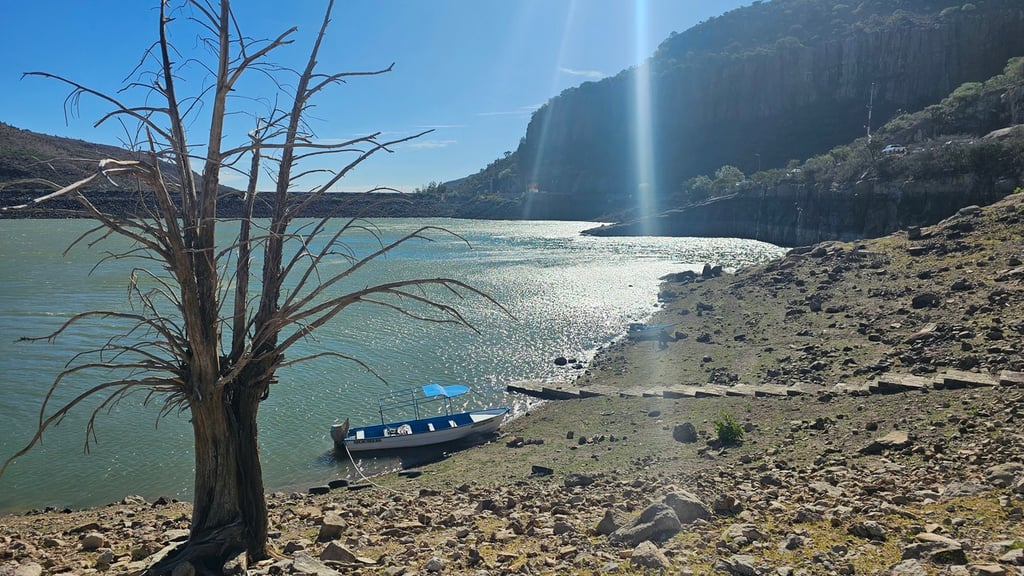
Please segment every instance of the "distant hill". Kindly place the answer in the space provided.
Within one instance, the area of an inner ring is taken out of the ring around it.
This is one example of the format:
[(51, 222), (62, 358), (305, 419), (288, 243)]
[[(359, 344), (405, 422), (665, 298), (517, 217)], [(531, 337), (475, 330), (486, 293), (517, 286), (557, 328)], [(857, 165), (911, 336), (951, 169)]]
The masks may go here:
[[(33, 132), (0, 122), (0, 182), (10, 182), (23, 179), (37, 178), (46, 179), (63, 185), (79, 180), (95, 172), (98, 161), (104, 158), (131, 159), (131, 153), (122, 148)], [(108, 183), (93, 182), (88, 189), (95, 190), (109, 187)]]
[[(93, 174), (98, 161), (105, 158), (132, 159), (133, 153), (122, 148), (33, 132), (0, 122), (0, 184), (32, 179), (44, 179), (64, 186)], [(454, 214), (454, 209), (427, 196), (388, 194), (339, 194), (325, 194), (306, 211), (308, 216), (448, 216)], [(126, 187), (116, 188), (104, 179), (97, 179), (84, 188), (91, 203), (101, 211), (124, 216), (141, 213), (140, 202), (144, 202), (152, 209), (154, 205), (150, 196), (130, 194)], [(44, 211), (0, 212), (0, 218), (53, 217), (73, 217), (82, 207), (71, 198), (61, 198), (46, 202)], [(50, 190), (41, 184), (0, 189), (0, 206), (19, 205)], [(222, 185), (222, 197), (218, 204), (218, 215), (225, 218), (236, 217), (242, 213), (239, 191)], [(269, 201), (256, 201), (254, 210), (257, 217), (269, 217)], [(173, 176), (177, 171), (175, 167), (165, 163), (164, 172)], [(303, 194), (293, 194), (297, 203), (302, 200)]]
[[(42, 179), (61, 185), (69, 184), (93, 174), (98, 161), (105, 158), (132, 159), (133, 153), (122, 148), (38, 133), (0, 122), (0, 185), (21, 180)], [(519, 206), (501, 197), (446, 195), (443, 186), (434, 185), (415, 194), (378, 193), (374, 194), (332, 193), (322, 195), (305, 209), (304, 216), (414, 217), (518, 218)], [(116, 187), (104, 179), (97, 179), (84, 188), (91, 204), (102, 211), (124, 216), (146, 212), (140, 201), (151, 209), (155, 206), (150, 196), (130, 194), (130, 187)], [(60, 198), (46, 202), (44, 210), (0, 212), (0, 218), (65, 217), (80, 216), (81, 206), (72, 198)], [(42, 184), (0, 187), (0, 206), (21, 205), (51, 189)], [(222, 185), (222, 196), (218, 203), (218, 216), (225, 218), (237, 217), (242, 213), (240, 191)], [(254, 212), (257, 217), (269, 217), (270, 197), (265, 201), (257, 199)], [(176, 167), (164, 163), (163, 171), (173, 177), (177, 172)], [(292, 192), (291, 197), (296, 204), (304, 202), (305, 194)], [(269, 196), (265, 191), (258, 194)]]

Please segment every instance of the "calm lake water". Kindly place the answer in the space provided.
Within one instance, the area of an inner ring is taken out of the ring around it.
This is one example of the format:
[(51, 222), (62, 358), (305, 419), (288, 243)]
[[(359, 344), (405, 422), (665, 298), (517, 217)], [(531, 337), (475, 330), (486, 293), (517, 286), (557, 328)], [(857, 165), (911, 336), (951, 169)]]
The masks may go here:
[[(571, 380), (575, 371), (552, 364), (557, 355), (590, 359), (598, 348), (621, 336), (629, 322), (646, 320), (657, 308), (658, 277), (687, 269), (699, 270), (706, 261), (737, 269), (781, 255), (782, 249), (760, 242), (730, 239), (658, 238), (595, 238), (578, 235), (593, 223), (438, 220), (429, 222), (452, 230), (470, 242), (435, 234), (433, 242), (414, 242), (352, 280), (351, 287), (401, 278), (445, 276), (463, 280), (489, 293), (516, 315), (513, 320), (482, 300), (470, 299), (460, 304), (481, 335), (464, 328), (416, 322), (381, 309), (352, 308), (291, 354), (330, 350), (360, 357), (388, 382), (383, 384), (354, 363), (325, 358), (283, 369), (260, 411), (260, 439), (267, 490), (299, 489), (355, 474), (350, 463), (333, 455), (328, 426), (348, 415), (354, 424), (379, 422), (375, 399), (383, 393), (431, 382), (468, 384), (476, 391), (463, 403), (467, 406), (508, 405), (521, 412), (527, 399), (503, 392), (508, 381), (545, 378)], [(125, 309), (129, 263), (115, 261), (98, 265), (103, 249), (76, 248), (65, 256), (61, 252), (91, 224), (65, 220), (0, 220), (0, 459), (6, 459), (30, 440), (38, 420), (39, 405), (55, 376), (75, 354), (109, 338), (111, 325), (86, 323), (53, 342), (15, 342), (18, 337), (44, 335), (75, 313), (93, 309)], [(145, 406), (139, 393), (98, 416), (96, 440), (84, 454), (85, 425), (95, 403), (81, 407), (45, 435), (43, 443), (11, 465), (0, 481), (0, 512), (55, 506), (81, 507), (111, 503), (128, 494), (190, 498), (193, 471), (191, 430), (186, 412), (158, 419), (158, 401)], [(418, 227), (423, 220), (387, 219), (373, 221), (385, 243)], [(94, 376), (69, 380), (58, 389), (57, 400), (66, 400), (101, 380)], [(349, 237), (348, 246), (359, 256), (377, 247), (377, 241), (365, 234)], [(380, 470), (397, 464), (382, 458), (362, 465)], [(341, 256), (332, 264), (336, 272), (345, 264)]]

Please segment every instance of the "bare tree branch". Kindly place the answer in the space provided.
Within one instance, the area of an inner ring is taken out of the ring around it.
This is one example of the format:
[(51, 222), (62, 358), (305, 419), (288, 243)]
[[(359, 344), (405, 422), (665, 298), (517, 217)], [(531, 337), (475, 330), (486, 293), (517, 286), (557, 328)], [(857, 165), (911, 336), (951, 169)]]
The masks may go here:
[[(106, 250), (97, 263), (132, 260), (125, 293), (132, 311), (89, 311), (76, 313), (47, 335), (23, 340), (52, 340), (67, 335), (72, 326), (93, 321), (104, 324), (110, 336), (72, 357), (53, 380), (42, 401), (35, 432), (25, 447), (0, 466), (0, 472), (42, 440), (44, 432), (90, 398), (95, 399), (85, 430), (85, 449), (96, 439), (96, 417), (136, 391), (146, 391), (144, 402), (162, 398), (158, 419), (179, 410), (188, 413), (195, 440), (196, 482), (190, 537), (182, 552), (155, 565), (151, 571), (170, 574), (182, 563), (196, 561), (196, 566), (223, 566), (223, 551), (245, 549), (253, 561), (267, 557), (267, 518), (257, 442), (257, 413), (281, 367), (327, 357), (350, 361), (383, 380), (364, 360), (342, 353), (320, 350), (291, 359), (285, 355), (297, 341), (315, 338), (315, 332), (357, 302), (419, 321), (458, 325), (478, 330), (459, 307), (464, 298), (479, 298), (512, 316), (496, 299), (462, 281), (447, 277), (396, 280), (347, 292), (340, 288), (358, 271), (411, 240), (431, 241), (437, 233), (469, 243), (446, 229), (426, 225), (387, 243), (373, 225), (357, 217), (339, 223), (327, 216), (295, 227), (295, 219), (363, 161), (431, 131), (381, 142), (379, 131), (342, 142), (318, 141), (309, 120), (313, 97), (352, 78), (387, 74), (395, 66), (364, 72), (321, 73), (316, 67), (335, 3), (329, 0), (302, 70), (289, 70), (267, 61), (277, 48), (293, 43), (294, 27), (263, 41), (245, 36), (228, 0), (186, 0), (173, 10), (167, 0), (160, 5), (155, 42), (149, 46), (125, 82), (121, 94), (146, 93), (141, 103), (128, 103), (61, 76), (42, 72), (27, 73), (70, 85), (64, 113), (76, 112), (82, 97), (95, 97), (110, 107), (94, 125), (116, 120), (123, 128), (135, 160), (101, 159), (95, 172), (66, 186), (44, 179), (14, 183), (49, 190), (20, 205), (0, 209), (37, 211), (61, 196), (77, 202), (79, 209), (55, 208), (48, 213), (86, 216), (96, 222), (68, 246), (94, 249), (107, 240), (127, 240)], [(247, 177), (238, 232), (232, 242), (218, 244), (218, 203), (222, 199), (221, 172), (230, 170)], [(102, 178), (123, 192), (127, 211), (107, 214), (91, 201), (85, 187)], [(181, 54), (169, 41), (172, 13), (199, 34), (200, 55)], [(272, 95), (255, 98), (233, 93), (245, 77), (269, 77)], [(235, 114), (254, 117), (255, 129), (231, 144), (226, 121)], [(378, 244), (369, 254), (357, 254), (345, 243), (346, 233), (372, 233)], [(300, 200), (290, 194), (300, 179), (329, 174)], [(268, 225), (253, 221), (257, 202), (266, 202), (271, 211)], [(271, 195), (256, 194), (263, 172), (275, 183)], [(76, 387), (72, 399), (57, 407), (58, 389)], [(204, 145), (190, 146), (186, 134), (193, 134)], [(262, 269), (256, 269), (256, 250), (262, 250)], [(312, 161), (332, 161), (339, 166), (316, 166)], [(340, 272), (333, 266), (339, 256), (346, 265)], [(203, 164), (198, 176), (192, 169), (193, 160)], [(194, 71), (206, 76), (192, 84)], [(90, 384), (97, 375), (109, 381)], [(210, 125), (192, 128), (200, 119)]]

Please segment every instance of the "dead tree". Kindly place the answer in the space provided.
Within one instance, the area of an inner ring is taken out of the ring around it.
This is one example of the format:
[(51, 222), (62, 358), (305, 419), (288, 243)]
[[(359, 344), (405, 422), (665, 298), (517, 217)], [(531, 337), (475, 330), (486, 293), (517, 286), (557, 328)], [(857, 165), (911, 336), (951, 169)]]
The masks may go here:
[[(132, 105), (62, 76), (32, 72), (70, 85), (69, 104), (84, 96), (96, 97), (112, 106), (96, 125), (114, 120), (136, 125), (142, 149), (133, 160), (104, 159), (94, 174), (66, 186), (50, 183), (54, 191), (5, 210), (45, 208), (47, 200), (63, 196), (77, 199), (81, 213), (98, 224), (74, 243), (94, 243), (112, 235), (128, 239), (133, 246), (114, 258), (142, 258), (129, 279), (133, 311), (85, 311), (41, 339), (55, 339), (73, 325), (92, 320), (121, 323), (121, 330), (57, 375), (40, 409), (39, 427), (25, 448), (6, 461), (0, 472), (39, 441), (44, 431), (89, 397), (103, 398), (89, 419), (86, 433), (90, 435), (99, 411), (139, 388), (163, 398), (164, 414), (186, 409), (191, 419), (195, 448), (195, 486), (190, 538), (180, 549), (151, 568), (151, 573), (168, 573), (187, 561), (201, 573), (219, 573), (224, 563), (245, 555), (250, 562), (267, 558), (268, 523), (257, 438), (257, 413), (282, 365), (330, 355), (362, 364), (360, 360), (328, 352), (291, 359), (289, 349), (356, 303), (367, 303), (420, 320), (451, 323), (473, 328), (457, 307), (459, 297), (480, 297), (501, 308), (491, 297), (456, 279), (443, 277), (400, 280), (344, 292), (344, 280), (401, 244), (448, 232), (427, 226), (361, 257), (342, 250), (345, 233), (369, 226), (358, 218), (346, 221), (335, 231), (326, 218), (297, 231), (292, 223), (318, 194), (323, 194), (368, 157), (423, 134), (384, 142), (377, 133), (339, 143), (318, 143), (304, 120), (314, 95), (351, 77), (387, 73), (391, 68), (365, 72), (320, 73), (315, 67), (334, 3), (329, 3), (304, 69), (287, 71), (269, 64), (272, 51), (293, 41), (294, 28), (271, 40), (256, 42), (243, 35), (226, 0), (187, 0), (180, 14), (201, 27), (212, 61), (204, 64), (212, 80), (200, 95), (178, 95), (178, 56), (168, 38), (168, 28), (175, 21), (165, 0), (159, 12), (158, 38), (143, 60), (157, 63), (153, 74), (137, 76), (130, 86), (148, 91), (144, 105)], [(276, 83), (276, 98), (289, 104), (270, 106), (241, 143), (226, 147), (225, 119), (233, 112), (229, 98), (240, 78), (254, 70), (272, 76), (293, 72), (294, 77)], [(221, 172), (232, 169), (248, 176), (238, 237), (228, 246), (216, 244)], [(103, 212), (92, 205), (82, 187), (103, 178), (122, 183), (131, 182), (139, 206), (131, 217)], [(90, 388), (63, 406), (50, 406), (56, 388), (80, 374), (101, 367), (121, 376)], [(265, 170), (273, 174), (272, 216), (264, 229), (252, 221), (258, 175)], [(301, 197), (289, 193), (310, 171), (302, 162), (332, 157), (339, 167)], [(202, 147), (191, 144), (199, 101), (210, 119)], [(320, 275), (322, 263), (341, 254), (349, 260), (346, 269), (333, 275)], [(253, 268), (257, 251), (262, 251), (261, 270)]]

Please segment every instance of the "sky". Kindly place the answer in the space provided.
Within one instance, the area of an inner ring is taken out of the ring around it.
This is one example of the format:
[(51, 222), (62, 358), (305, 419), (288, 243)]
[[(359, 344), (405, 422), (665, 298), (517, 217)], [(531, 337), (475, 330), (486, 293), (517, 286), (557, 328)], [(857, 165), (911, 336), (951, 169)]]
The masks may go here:
[[(432, 129), (431, 133), (394, 148), (394, 154), (377, 154), (350, 173), (334, 190), (359, 191), (382, 186), (408, 192), (434, 181), (442, 182), (473, 174), (518, 146), (533, 111), (566, 88), (614, 75), (647, 59), (670, 33), (683, 31), (704, 20), (749, 3), (738, 0), (338, 0), (318, 63), (323, 72), (380, 70), (394, 63), (393, 71), (383, 75), (350, 78), (345, 84), (329, 88), (315, 102), (310, 125), (319, 140), (330, 142), (381, 132), (383, 139), (395, 139)], [(117, 94), (157, 36), (157, 0), (0, 0), (0, 121), (33, 131), (116, 145), (125, 141), (125, 130), (114, 122), (93, 126), (110, 108), (97, 100), (83, 97), (72, 115), (65, 115), (66, 86), (57, 81), (21, 75), (29, 71), (51, 72), (122, 98), (125, 103), (142, 104), (142, 91)], [(272, 53), (272, 63), (301, 69), (322, 19), (325, 2), (309, 0), (247, 0), (234, 3), (239, 26), (249, 38), (271, 38), (296, 25), (295, 42)], [(171, 38), (181, 61), (207, 55), (183, 11), (171, 25)], [(277, 89), (261, 74), (240, 85), (238, 93), (257, 97), (231, 101), (239, 111), (265, 110)], [(232, 114), (225, 141), (232, 146), (243, 143), (254, 122), (252, 114)], [(193, 94), (203, 86), (199, 67), (192, 64), (177, 88)], [(188, 127), (191, 142), (200, 141), (204, 122), (199, 115)], [(224, 184), (242, 186), (238, 176), (224, 172)]]

